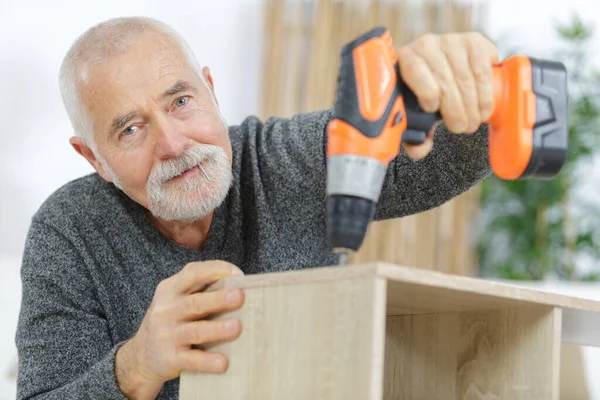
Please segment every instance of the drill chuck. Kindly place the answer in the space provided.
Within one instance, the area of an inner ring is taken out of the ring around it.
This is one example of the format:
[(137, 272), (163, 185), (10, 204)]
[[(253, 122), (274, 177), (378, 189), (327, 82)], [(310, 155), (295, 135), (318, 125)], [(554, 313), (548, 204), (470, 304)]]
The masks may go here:
[(361, 246), (366, 234), (369, 224), (372, 220), (375, 212), (375, 202), (363, 198), (341, 195), (334, 195), (327, 198), (327, 226), (329, 245), (332, 250), (337, 253), (344, 252), (356, 252)]

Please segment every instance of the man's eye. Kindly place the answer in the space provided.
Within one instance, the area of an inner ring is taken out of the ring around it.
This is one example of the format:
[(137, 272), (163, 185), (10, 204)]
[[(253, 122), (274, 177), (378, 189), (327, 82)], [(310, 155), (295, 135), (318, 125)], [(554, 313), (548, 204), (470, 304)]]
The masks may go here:
[(124, 130), (123, 131), (123, 135), (127, 136), (132, 134), (136, 132), (137, 131), (137, 127), (135, 125), (131, 125), (133, 126), (130, 126)]
[(179, 98), (175, 100), (175, 106), (179, 108), (184, 106), (187, 104), (188, 100), (188, 96), (184, 96)]

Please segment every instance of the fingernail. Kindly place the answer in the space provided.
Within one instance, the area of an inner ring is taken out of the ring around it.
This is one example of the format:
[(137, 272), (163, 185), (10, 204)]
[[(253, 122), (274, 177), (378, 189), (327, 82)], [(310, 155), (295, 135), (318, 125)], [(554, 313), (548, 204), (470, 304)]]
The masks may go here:
[(231, 272), (232, 276), (240, 276), (244, 275), (243, 271), (240, 271), (242, 270), (236, 267), (233, 267)]
[(217, 272), (212, 275), (212, 278), (218, 280), (218, 279), (222, 279), (230, 277), (232, 275), (229, 273), (221, 272)]
[(469, 126), (469, 132), (471, 133), (475, 133), (479, 128), (480, 124), (474, 123), (470, 125)]
[(233, 303), (239, 301), (240, 297), (239, 291), (236, 289), (235, 289), (226, 294), (226, 299), (227, 301)]
[(213, 361), (213, 365), (216, 369), (220, 370), (224, 368), (225, 367), (225, 363), (223, 359), (220, 357), (215, 357)]
[(224, 325), (224, 329), (229, 332), (231, 332), (235, 331), (238, 327), (238, 321), (236, 320), (230, 320), (232, 321), (227, 321)]

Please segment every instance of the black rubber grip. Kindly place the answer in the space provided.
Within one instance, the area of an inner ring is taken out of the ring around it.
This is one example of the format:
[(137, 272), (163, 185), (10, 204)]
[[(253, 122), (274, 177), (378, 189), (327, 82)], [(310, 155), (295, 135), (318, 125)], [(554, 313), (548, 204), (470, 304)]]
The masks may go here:
[(428, 113), (423, 110), (418, 103), (416, 96), (408, 86), (403, 82), (399, 69), (399, 64), (396, 64), (399, 87), (399, 92), (402, 96), (406, 112), (407, 124), (407, 130), (404, 132), (402, 142), (409, 144), (419, 144), (423, 143), (427, 134), (438, 121), (442, 119), (440, 112), (432, 113)]

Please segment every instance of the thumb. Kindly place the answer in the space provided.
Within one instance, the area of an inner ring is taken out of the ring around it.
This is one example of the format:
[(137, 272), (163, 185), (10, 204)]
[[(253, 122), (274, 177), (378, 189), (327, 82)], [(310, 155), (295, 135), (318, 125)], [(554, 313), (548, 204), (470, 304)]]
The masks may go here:
[(427, 134), (423, 143), (419, 144), (413, 144), (403, 143), (404, 148), (406, 153), (408, 157), (414, 160), (420, 160), (424, 158), (429, 154), (433, 147), (433, 140), (434, 134), (436, 130), (443, 121), (437, 121), (432, 127)]
[(232, 264), (232, 272), (231, 276), (236, 277), (236, 276), (240, 276), (244, 275), (244, 273), (240, 268), (235, 265)]

